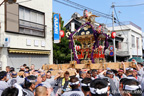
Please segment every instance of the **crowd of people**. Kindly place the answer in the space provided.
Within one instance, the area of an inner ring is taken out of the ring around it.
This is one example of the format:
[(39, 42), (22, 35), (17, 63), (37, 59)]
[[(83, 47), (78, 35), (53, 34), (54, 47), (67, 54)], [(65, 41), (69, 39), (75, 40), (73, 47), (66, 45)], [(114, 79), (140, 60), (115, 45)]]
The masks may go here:
[(35, 70), (35, 65), (31, 65), (31, 67), (29, 67), (25, 64), (23, 64), (20, 68), (19, 72), (16, 72), (14, 68), (9, 66), (6, 67), (6, 71), (0, 71), (0, 96), (144, 96), (144, 71), (143, 64), (139, 63), (134, 60), (133, 61), (137, 67), (134, 68), (130, 66), (128, 67), (130, 68), (125, 68), (125, 66), (123, 62), (122, 63), (123, 67), (118, 70), (116, 70), (108, 68), (106, 70), (102, 69), (89, 69), (91, 70), (85, 69), (69, 69), (75, 71), (75, 75), (73, 76), (70, 75), (69, 71), (62, 72), (64, 71), (60, 70), (56, 76), (52, 76), (52, 69), (47, 71), (45, 71), (41, 69)]

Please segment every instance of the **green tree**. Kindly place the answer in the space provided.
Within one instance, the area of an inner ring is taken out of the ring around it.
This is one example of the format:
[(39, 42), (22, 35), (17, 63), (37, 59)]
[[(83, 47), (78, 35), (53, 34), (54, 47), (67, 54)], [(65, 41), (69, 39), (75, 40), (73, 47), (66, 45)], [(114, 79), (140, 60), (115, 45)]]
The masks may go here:
[[(69, 63), (71, 58), (71, 52), (69, 48), (69, 41), (67, 37), (66, 36), (62, 38), (61, 37), (61, 42), (57, 44), (53, 43), (53, 57), (54, 63), (59, 63), (57, 64), (65, 63)], [(64, 26), (64, 20), (63, 22), (62, 18), (60, 18), (61, 20), (60, 19), (61, 23), (60, 21), (61, 25), (61, 31), (62, 29), (65, 33), (66, 32), (66, 28)]]

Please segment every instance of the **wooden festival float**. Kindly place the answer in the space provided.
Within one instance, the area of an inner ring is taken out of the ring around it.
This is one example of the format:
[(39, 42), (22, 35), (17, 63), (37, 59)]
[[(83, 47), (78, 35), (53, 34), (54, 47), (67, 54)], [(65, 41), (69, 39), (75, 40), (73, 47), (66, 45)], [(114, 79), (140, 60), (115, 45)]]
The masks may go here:
[[(87, 11), (88, 10), (84, 10), (84, 15), (78, 19), (85, 21), (84, 22), (78, 29), (77, 29), (73, 32), (67, 32), (66, 35), (68, 38), (70, 42), (69, 43), (69, 47), (72, 51), (73, 57), (74, 55), (74, 60), (69, 62), (71, 63), (69, 64), (62, 64), (54, 65), (56, 64), (50, 65), (43, 65), (43, 69), (45, 70), (52, 69), (58, 70), (59, 69), (66, 70), (70, 68), (90, 69), (107, 69), (105, 68), (117, 69), (122, 68), (122, 66), (120, 62), (114, 63), (110, 63), (106, 62), (105, 57), (105, 50), (108, 49), (109, 46), (108, 39), (112, 37), (109, 35), (113, 35), (107, 29), (104, 24), (99, 24), (95, 22), (95, 17), (99, 17), (95, 15), (92, 15), (92, 13)], [(125, 62), (125, 66), (127, 67), (132, 66), (135, 65), (130, 62)], [(79, 42), (78, 43), (78, 44), (75, 43)]]

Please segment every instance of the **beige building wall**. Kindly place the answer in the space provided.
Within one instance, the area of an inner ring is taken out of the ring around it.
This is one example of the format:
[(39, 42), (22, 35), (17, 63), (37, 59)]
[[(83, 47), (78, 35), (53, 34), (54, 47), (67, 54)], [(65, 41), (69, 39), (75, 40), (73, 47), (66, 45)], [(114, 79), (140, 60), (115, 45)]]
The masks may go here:
[[(1, 48), (0, 53), (0, 61), (2, 61), (2, 69), (4, 70), (7, 65), (9, 56), (8, 55), (8, 48), (4, 48), (3, 46), (5, 42), (5, 38), (9, 38), (9, 46), (7, 47), (11, 48), (26, 49), (47, 50), (51, 51), (50, 52), (50, 55), (49, 55), (46, 63), (48, 64), (52, 64), (53, 62), (53, 51), (52, 34), (52, 0), (29, 0), (31, 1), (23, 0), (17, 0), (17, 3), (19, 3), (19, 5), (22, 5), (45, 13), (45, 26), (46, 24), (45, 38), (33, 36), (24, 35), (12, 33), (5, 32), (5, 9), (3, 4), (0, 8), (0, 20), (1, 24), (0, 33), (0, 44)], [(0, 0), (1, 3), (4, 0)], [(26, 44), (29, 43), (29, 45)], [(41, 46), (44, 45), (46, 46)], [(36, 43), (36, 47), (35, 45)]]

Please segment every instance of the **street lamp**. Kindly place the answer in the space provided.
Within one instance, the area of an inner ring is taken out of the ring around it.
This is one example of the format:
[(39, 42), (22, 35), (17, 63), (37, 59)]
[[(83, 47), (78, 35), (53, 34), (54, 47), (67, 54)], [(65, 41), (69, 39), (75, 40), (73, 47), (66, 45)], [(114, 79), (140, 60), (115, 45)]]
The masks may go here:
[(0, 5), (1, 6), (4, 2), (8, 2), (10, 4), (16, 3), (17, 0), (4, 0)]

